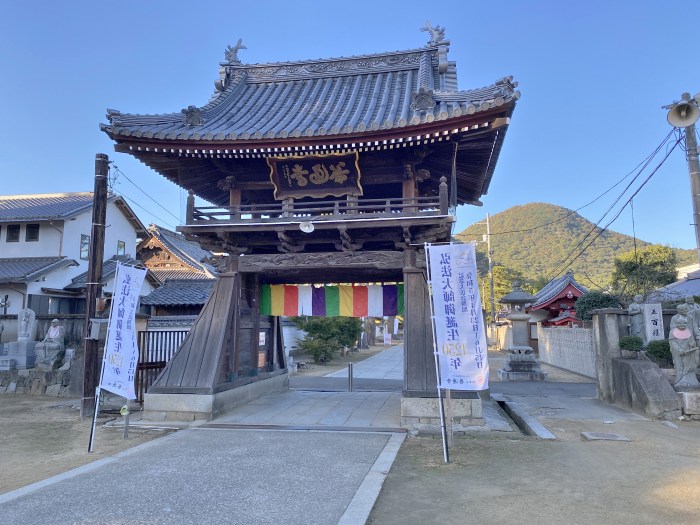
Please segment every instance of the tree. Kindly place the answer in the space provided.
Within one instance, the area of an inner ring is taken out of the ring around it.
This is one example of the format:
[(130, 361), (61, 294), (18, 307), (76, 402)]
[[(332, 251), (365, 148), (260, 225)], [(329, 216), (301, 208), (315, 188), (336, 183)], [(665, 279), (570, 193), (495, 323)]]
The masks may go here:
[(619, 308), (620, 306), (619, 301), (612, 295), (598, 291), (589, 291), (577, 299), (575, 304), (576, 316), (578, 319), (585, 320), (592, 320), (592, 310), (604, 308)]
[(625, 253), (615, 258), (612, 280), (613, 289), (620, 297), (629, 298), (639, 294), (645, 296), (653, 290), (673, 283), (677, 278), (677, 254), (671, 247), (659, 245), (650, 245), (637, 250)]
[(362, 331), (362, 322), (360, 318), (340, 317), (296, 317), (292, 320), (298, 328), (306, 332), (306, 336), (298, 342), (298, 349), (312, 356), (315, 362), (330, 361), (341, 347), (354, 347)]

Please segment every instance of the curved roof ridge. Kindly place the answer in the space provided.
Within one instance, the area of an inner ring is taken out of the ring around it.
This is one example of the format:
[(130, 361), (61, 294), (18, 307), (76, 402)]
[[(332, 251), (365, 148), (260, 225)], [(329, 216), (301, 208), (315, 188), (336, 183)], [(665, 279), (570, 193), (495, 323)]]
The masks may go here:
[(440, 41), (440, 44), (432, 45), (427, 45), (423, 47), (404, 50), (399, 50), (375, 53), (327, 58), (308, 59), (295, 61), (287, 61), (263, 63), (242, 64), (244, 63), (229, 64), (225, 62), (220, 63), (221, 66), (228, 67), (238, 70), (245, 70), (259, 68), (292, 66), (318, 64), (342, 62), (371, 59), (385, 58), (393, 56), (421, 53), (428, 51), (437, 51), (440, 46), (446, 44)]

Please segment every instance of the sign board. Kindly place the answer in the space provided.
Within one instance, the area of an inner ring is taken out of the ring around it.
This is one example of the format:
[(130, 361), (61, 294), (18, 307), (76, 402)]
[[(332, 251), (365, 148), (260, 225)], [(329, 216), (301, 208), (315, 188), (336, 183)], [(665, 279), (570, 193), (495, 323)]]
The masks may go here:
[(260, 331), (259, 334), (259, 346), (265, 346), (266, 342), (266, 332), (264, 331)]
[(440, 379), (439, 388), (458, 390), (483, 390), (488, 388), (489, 369), (487, 355), (487, 344), (477, 279), (476, 257), (474, 244), (454, 244), (434, 245), (426, 244), (435, 338), (435, 350), (438, 357)]
[(360, 180), (360, 171), (358, 162), (359, 154), (355, 152), (350, 154), (336, 154), (278, 157), (267, 157), (267, 162), (270, 169), (270, 179), (274, 186), (274, 199), (281, 200), (291, 197), (296, 198), (311, 197), (320, 198), (328, 196), (361, 196), (363, 192)]
[(392, 343), (392, 335), (390, 332), (386, 331), (383, 335), (383, 343), (386, 345), (391, 345)]
[(644, 321), (645, 333), (645, 341), (648, 342), (648, 341), (665, 339), (665, 335), (663, 323), (662, 309), (662, 305), (658, 303), (644, 303), (642, 306), (642, 313)]
[(140, 292), (147, 270), (118, 264), (114, 280), (114, 290), (107, 331), (107, 336), (103, 360), (102, 373), (99, 388), (104, 389), (130, 400), (136, 398), (134, 382), (139, 353), (137, 345), (135, 318)]

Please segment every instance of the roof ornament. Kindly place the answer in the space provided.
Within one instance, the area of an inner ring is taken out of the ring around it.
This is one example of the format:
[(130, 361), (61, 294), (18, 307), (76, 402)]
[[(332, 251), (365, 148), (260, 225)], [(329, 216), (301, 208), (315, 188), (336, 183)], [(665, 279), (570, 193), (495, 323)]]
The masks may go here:
[(234, 47), (228, 46), (225, 52), (225, 61), (230, 65), (239, 64), (242, 62), (238, 57), (238, 51), (242, 49), (248, 49), (242, 42), (242, 38), (239, 38), (236, 45)]
[(204, 122), (203, 114), (201, 109), (195, 106), (191, 105), (187, 108), (180, 111), (183, 115), (183, 121), (184, 125), (189, 126), (198, 126), (203, 124)]
[(415, 111), (425, 111), (435, 108), (436, 103), (433, 97), (433, 91), (425, 88), (426, 87), (420, 87), (418, 91), (412, 94), (412, 101), (410, 105), (410, 108)]
[(438, 25), (434, 27), (431, 26), (429, 21), (426, 21), (425, 27), (420, 28), (421, 31), (430, 33), (431, 38), (427, 45), (432, 46), (437, 45), (445, 41), (445, 28)]
[(222, 190), (226, 191), (230, 191), (232, 189), (236, 187), (236, 180), (235, 176), (228, 176), (224, 179), (222, 179), (217, 182), (217, 187)]

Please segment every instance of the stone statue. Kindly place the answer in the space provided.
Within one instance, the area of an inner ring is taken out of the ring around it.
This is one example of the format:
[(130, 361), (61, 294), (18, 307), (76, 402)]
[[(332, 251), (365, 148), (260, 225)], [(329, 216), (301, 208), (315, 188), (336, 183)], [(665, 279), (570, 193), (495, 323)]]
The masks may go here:
[(64, 349), (64, 327), (59, 325), (58, 319), (53, 319), (44, 339), (35, 345), (36, 363), (37, 367), (42, 370), (52, 370), (57, 362), (63, 357)]
[(687, 296), (685, 299), (685, 303), (687, 306), (687, 315), (689, 324), (689, 328), (692, 330), (695, 337), (697, 341), (700, 336), (700, 309), (696, 304), (693, 296)]
[(34, 311), (28, 308), (23, 308), (18, 314), (18, 340), (25, 340), (29, 341), (33, 340), (35, 319), (35, 315)]
[(669, 327), (669, 331), (672, 331), (677, 325), (679, 319), (683, 318), (688, 326), (690, 323), (688, 316), (688, 308), (686, 303), (682, 303), (677, 306), (677, 313), (671, 318)]
[(688, 319), (684, 316), (675, 315), (676, 320), (675, 327), (670, 330), (669, 340), (676, 376), (674, 387), (700, 387), (696, 374), (699, 362), (698, 355), (698, 346), (693, 335), (692, 330), (688, 328)]
[(629, 335), (643, 338), (644, 318), (643, 320), (642, 303), (643, 297), (640, 295), (635, 295), (633, 302), (628, 306), (629, 324), (628, 326), (629, 330)]

